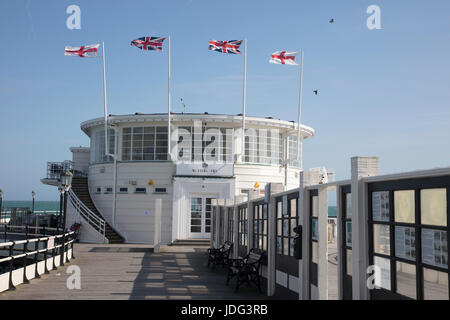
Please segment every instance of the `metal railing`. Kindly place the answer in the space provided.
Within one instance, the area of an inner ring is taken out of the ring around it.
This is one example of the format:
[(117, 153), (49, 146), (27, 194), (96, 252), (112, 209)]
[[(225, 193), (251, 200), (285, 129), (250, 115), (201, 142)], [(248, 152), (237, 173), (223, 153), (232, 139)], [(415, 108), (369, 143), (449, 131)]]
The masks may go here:
[(84, 218), (89, 224), (91, 226), (98, 232), (102, 235), (106, 242), (106, 233), (105, 235), (106, 224), (105, 220), (99, 217), (86, 206), (75, 194), (71, 188), (68, 192), (68, 198), (73, 207), (76, 209), (78, 215)]
[(65, 160), (67, 161), (59, 162), (47, 162), (47, 179), (53, 179), (57, 180), (60, 179), (61, 174), (67, 171), (67, 170), (72, 171), (73, 171), (73, 162), (69, 160)]
[[(74, 258), (73, 251), (73, 244), (75, 240), (75, 231), (71, 231), (61, 234), (14, 241), (9, 241), (0, 243), (0, 276), (9, 272), (8, 284), (1, 283), (0, 292), (6, 290), (14, 290), (16, 284), (28, 283), (31, 278), (38, 278), (43, 273), (49, 273), (47, 261), (51, 258), (52, 270), (56, 269), (57, 266), (64, 266), (64, 262), (70, 261), (70, 258)], [(4, 225), (5, 234), (19, 234), (28, 237), (28, 234), (13, 232), (7, 232), (7, 228), (23, 228), (21, 227)], [(23, 267), (23, 278), (19, 280), (13, 276), (13, 272)], [(44, 267), (43, 272), (39, 272), (38, 264), (43, 261)], [(34, 272), (34, 276), (29, 277), (29, 271), (31, 267)], [(35, 229), (44, 229), (43, 233), (45, 234), (45, 227)], [(67, 254), (71, 249), (71, 255)]]

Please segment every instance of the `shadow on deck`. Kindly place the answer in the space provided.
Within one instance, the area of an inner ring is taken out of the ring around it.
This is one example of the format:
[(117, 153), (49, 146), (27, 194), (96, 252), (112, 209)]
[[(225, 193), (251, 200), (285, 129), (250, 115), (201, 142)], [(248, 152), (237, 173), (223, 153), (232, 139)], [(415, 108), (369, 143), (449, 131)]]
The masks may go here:
[[(220, 267), (213, 272), (206, 267), (207, 262), (206, 249), (191, 247), (168, 247), (167, 250), (176, 252), (153, 253), (150, 246), (140, 245), (111, 245), (75, 244), (75, 259), (68, 264), (39, 279), (33, 280), (28, 284), (18, 286), (15, 291), (0, 293), (0, 300), (17, 299), (121, 299), (175, 299), (260, 300), (268, 299), (267, 295), (259, 293), (255, 286), (248, 287), (244, 285), (239, 289), (238, 293), (234, 293), (234, 281), (229, 286), (225, 286), (226, 276), (226, 270)], [(65, 272), (70, 265), (79, 265), (81, 272), (81, 290), (69, 290), (66, 285), (67, 279), (71, 275)]]

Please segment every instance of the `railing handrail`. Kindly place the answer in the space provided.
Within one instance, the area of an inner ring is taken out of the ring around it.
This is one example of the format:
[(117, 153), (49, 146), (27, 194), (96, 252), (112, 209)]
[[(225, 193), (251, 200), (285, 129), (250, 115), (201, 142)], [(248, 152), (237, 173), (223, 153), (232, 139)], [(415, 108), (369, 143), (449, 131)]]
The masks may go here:
[(0, 247), (9, 247), (18, 244), (22, 244), (34, 242), (39, 241), (43, 241), (47, 240), (51, 238), (57, 238), (66, 237), (75, 233), (75, 231), (69, 231), (63, 234), (51, 236), (46, 236), (39, 238), (27, 239), (12, 241), (4, 242), (0, 242)]
[(105, 232), (106, 224), (105, 220), (99, 217), (82, 202), (73, 191), (71, 188), (68, 192), (68, 197), (79, 215), (83, 216), (84, 219), (93, 227), (105, 238), (106, 236)]

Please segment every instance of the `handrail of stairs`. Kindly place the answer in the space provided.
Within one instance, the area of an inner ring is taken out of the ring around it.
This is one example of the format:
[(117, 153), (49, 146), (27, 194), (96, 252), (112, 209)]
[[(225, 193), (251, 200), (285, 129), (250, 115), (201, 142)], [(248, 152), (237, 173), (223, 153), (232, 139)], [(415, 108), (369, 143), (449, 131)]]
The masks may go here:
[(76, 209), (78, 214), (84, 218), (87, 222), (103, 236), (105, 243), (106, 241), (106, 235), (105, 231), (106, 227), (106, 223), (105, 220), (100, 218), (85, 205), (77, 196), (71, 188), (68, 192), (68, 196), (72, 205)]

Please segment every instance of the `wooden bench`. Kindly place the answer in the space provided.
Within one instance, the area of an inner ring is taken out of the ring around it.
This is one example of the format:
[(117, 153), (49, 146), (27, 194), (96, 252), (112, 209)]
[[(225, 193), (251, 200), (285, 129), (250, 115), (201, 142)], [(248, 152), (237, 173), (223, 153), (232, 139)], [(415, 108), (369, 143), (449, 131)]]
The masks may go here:
[(231, 252), (233, 246), (233, 242), (227, 241), (219, 248), (212, 248), (208, 249), (208, 268), (211, 264), (212, 266), (212, 270), (214, 271), (216, 265), (218, 265), (227, 266), (228, 264), (229, 256)]
[(252, 282), (258, 287), (259, 292), (262, 292), (261, 287), (260, 270), (262, 261), (265, 256), (265, 251), (260, 249), (252, 248), (248, 254), (244, 258), (238, 259), (229, 259), (228, 272), (226, 283), (227, 286), (231, 279), (235, 277), (237, 278), (235, 292), (238, 292), (239, 287), (242, 283), (246, 283), (250, 286)]

